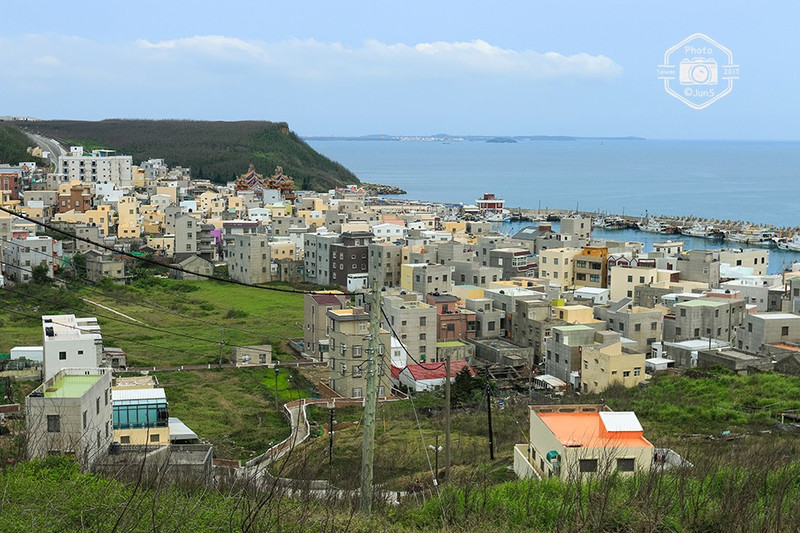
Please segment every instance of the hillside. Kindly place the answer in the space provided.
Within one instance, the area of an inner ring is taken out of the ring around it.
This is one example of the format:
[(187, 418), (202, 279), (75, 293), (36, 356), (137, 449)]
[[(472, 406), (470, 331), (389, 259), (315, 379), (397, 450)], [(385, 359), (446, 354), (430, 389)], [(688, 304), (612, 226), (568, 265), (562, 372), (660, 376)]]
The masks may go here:
[(164, 158), (168, 165), (190, 167), (195, 177), (225, 182), (246, 172), (249, 164), (254, 164), (258, 172), (267, 175), (272, 173), (276, 166), (282, 166), (285, 173), (294, 178), (298, 189), (328, 190), (333, 187), (360, 182), (354, 174), (341, 165), (316, 152), (282, 122), (253, 121), (225, 122), (174, 120), (129, 120), (113, 119), (94, 122), (59, 120), (17, 124), (23, 128), (34, 128), (37, 133), (57, 139), (66, 145), (82, 145), (88, 148), (103, 147), (132, 155), (135, 164), (150, 158)]
[(34, 143), (17, 128), (10, 124), (0, 123), (0, 164), (8, 164), (15, 165), (20, 162), (29, 161), (36, 161), (37, 163), (44, 164), (41, 159), (35, 158), (28, 154), (27, 148)]

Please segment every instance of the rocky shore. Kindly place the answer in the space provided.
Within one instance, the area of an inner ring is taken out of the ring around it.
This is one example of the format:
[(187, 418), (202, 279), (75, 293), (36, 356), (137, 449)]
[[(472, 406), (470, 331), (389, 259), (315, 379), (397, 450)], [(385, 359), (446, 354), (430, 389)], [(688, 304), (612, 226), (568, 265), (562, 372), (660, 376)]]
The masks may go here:
[(369, 194), (374, 195), (402, 195), (407, 194), (407, 191), (395, 186), (378, 184), (374, 184), (370, 183), (362, 182), (361, 185)]

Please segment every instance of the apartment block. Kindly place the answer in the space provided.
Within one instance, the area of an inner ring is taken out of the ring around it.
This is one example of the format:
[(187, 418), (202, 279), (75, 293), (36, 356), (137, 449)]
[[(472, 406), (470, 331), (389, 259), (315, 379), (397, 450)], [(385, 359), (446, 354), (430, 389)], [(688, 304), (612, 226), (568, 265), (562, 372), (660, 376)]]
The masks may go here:
[(703, 337), (731, 341), (737, 328), (741, 325), (746, 314), (745, 303), (742, 299), (731, 300), (704, 297), (678, 303), (674, 305), (672, 313), (664, 317), (663, 328), (663, 341), (675, 342), (699, 338)]
[(566, 247), (550, 248), (539, 252), (539, 277), (546, 279), (552, 283), (556, 283), (565, 288), (571, 287), (575, 282), (575, 262), (574, 258), (582, 251), (578, 248)]
[(400, 341), (417, 361), (424, 361), (436, 356), (435, 346), (437, 339), (437, 317), (436, 308), (432, 305), (402, 296), (388, 296), (383, 299), (385, 316), (382, 320), (382, 327), (388, 330), (390, 325)]
[(373, 236), (372, 232), (346, 232), (341, 234), (341, 241), (330, 244), (330, 283), (346, 287), (348, 276), (352, 274), (368, 274), (368, 248)]
[(328, 337), (329, 319), (326, 311), (345, 308), (348, 298), (339, 292), (330, 292), (323, 294), (304, 294), (304, 324), (303, 347), (305, 355), (319, 361), (327, 361), (329, 354), (329, 342)]
[(87, 183), (115, 184), (120, 187), (130, 187), (132, 183), (132, 157), (125, 155), (117, 155), (114, 150), (93, 150), (91, 154), (85, 154), (83, 148), (74, 146), (70, 148), (70, 154), (60, 157), (58, 163), (58, 172), (67, 176), (70, 181), (77, 180)]
[[(366, 351), (369, 347), (368, 335), (370, 328), (370, 318), (363, 308), (357, 308), (327, 310), (326, 315), (329, 320), (329, 372), (330, 370), (329, 387), (344, 397), (360, 398), (366, 396), (366, 378), (370, 370)], [(379, 329), (379, 352), (376, 356), (377, 364), (376, 372), (379, 379), (378, 390), (378, 397), (385, 397), (390, 393), (389, 376), (391, 336), (387, 330)]]
[(575, 287), (596, 287), (603, 288), (607, 287), (607, 266), (606, 259), (609, 253), (608, 247), (602, 246), (585, 246), (580, 252), (574, 256)]
[(247, 284), (257, 284), (272, 281), (270, 249), (266, 234), (243, 234), (235, 237), (227, 252), (228, 273), (232, 279)]

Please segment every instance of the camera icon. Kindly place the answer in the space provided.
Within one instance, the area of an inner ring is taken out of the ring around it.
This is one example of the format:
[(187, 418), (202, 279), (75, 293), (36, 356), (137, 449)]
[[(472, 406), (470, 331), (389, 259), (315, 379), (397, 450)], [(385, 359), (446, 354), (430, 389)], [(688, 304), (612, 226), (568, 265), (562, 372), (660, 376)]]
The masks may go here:
[(718, 66), (716, 60), (712, 58), (695, 57), (691, 59), (683, 59), (679, 65), (679, 83), (682, 85), (714, 85), (718, 84)]

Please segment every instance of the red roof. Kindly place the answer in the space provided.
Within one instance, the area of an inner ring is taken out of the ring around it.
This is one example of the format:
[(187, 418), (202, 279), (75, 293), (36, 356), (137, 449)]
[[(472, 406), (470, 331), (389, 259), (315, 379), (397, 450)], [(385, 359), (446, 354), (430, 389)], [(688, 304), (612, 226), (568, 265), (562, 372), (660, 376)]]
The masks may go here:
[(399, 380), (399, 376), (402, 370), (402, 369), (393, 365), (391, 365), (390, 370), (392, 379)]
[[(434, 363), (412, 364), (407, 366), (406, 368), (415, 381), (440, 379), (444, 380), (446, 375), (445, 363), (441, 362)], [(472, 376), (476, 376), (475, 372), (466, 361), (460, 360), (450, 362), (450, 371), (451, 379), (461, 372), (464, 367), (468, 368)]]

